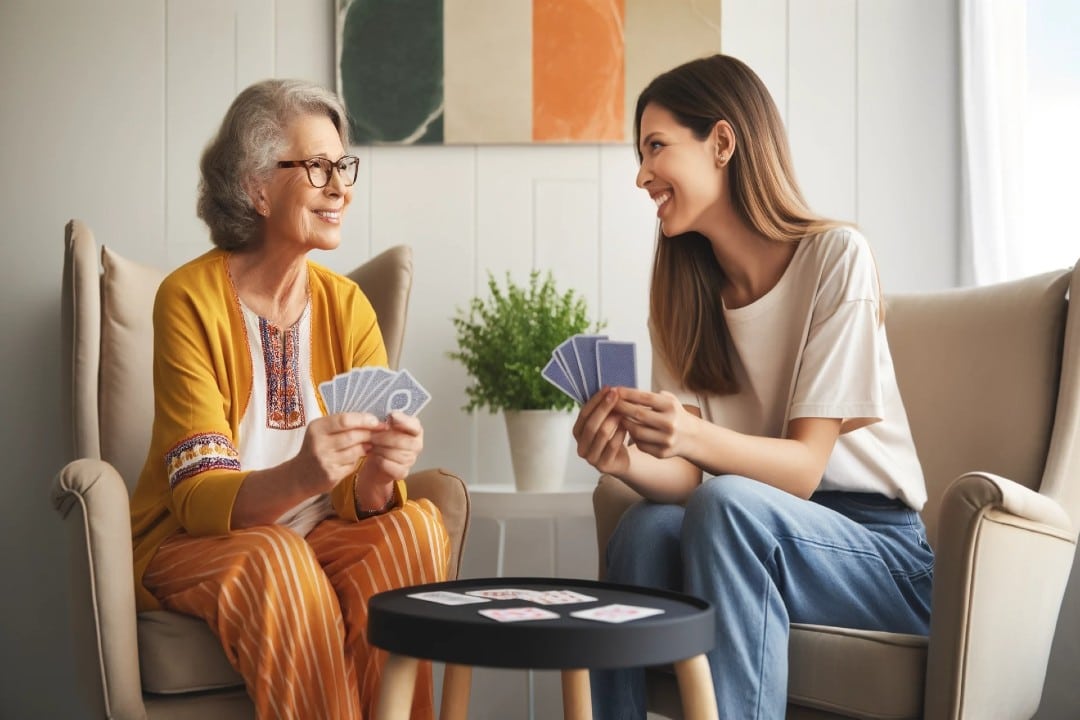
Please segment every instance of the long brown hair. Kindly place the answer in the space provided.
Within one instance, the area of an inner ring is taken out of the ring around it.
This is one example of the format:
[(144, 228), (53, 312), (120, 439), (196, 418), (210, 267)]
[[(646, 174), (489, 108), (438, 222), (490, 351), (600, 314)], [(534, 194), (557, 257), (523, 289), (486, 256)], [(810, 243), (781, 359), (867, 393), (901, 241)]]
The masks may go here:
[[(638, 97), (635, 114), (635, 145), (641, 161), (640, 123), (645, 108), (650, 102), (667, 110), (700, 141), (707, 138), (718, 121), (725, 120), (731, 125), (738, 145), (728, 165), (733, 207), (743, 220), (760, 234), (774, 241), (793, 242), (842, 224), (811, 212), (794, 177), (786, 133), (777, 108), (763, 82), (746, 64), (732, 57), (719, 54), (683, 64), (656, 77)], [(659, 230), (650, 289), (650, 318), (657, 347), (681, 385), (691, 391), (725, 395), (737, 390), (729, 352), (729, 335), (721, 308), (720, 291), (726, 279), (707, 238), (694, 231), (670, 238)]]

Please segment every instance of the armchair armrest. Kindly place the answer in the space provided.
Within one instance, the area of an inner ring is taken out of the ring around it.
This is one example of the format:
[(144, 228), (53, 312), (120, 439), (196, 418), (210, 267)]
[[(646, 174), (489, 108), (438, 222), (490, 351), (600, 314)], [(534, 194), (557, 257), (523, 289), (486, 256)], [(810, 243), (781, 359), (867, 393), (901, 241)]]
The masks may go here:
[(118, 472), (109, 464), (99, 460), (79, 459), (66, 465), (54, 479), (51, 494), (53, 505), (66, 521), (69, 543), (70, 600), (76, 664), (88, 709), (93, 716), (116, 718), (144, 718), (146, 714), (142, 696), (138, 660), (131, 532), (128, 491)]
[(441, 468), (419, 471), (406, 478), (407, 495), (411, 499), (427, 498), (433, 502), (442, 513), (443, 521), (450, 538), (451, 546), (451, 554), (448, 572), (448, 579), (456, 579), (459, 574), (463, 548), (468, 529), (470, 514), (470, 499), (465, 483), (457, 476)]
[(926, 679), (925, 718), (1031, 717), (1038, 707), (1055, 626), (1074, 555), (1075, 537), (1067, 514), (1055, 501), (1015, 482), (989, 473), (977, 472), (961, 476), (945, 491), (939, 513), (931, 623)]
[(599, 567), (597, 577), (601, 580), (606, 578), (606, 547), (622, 515), (630, 506), (643, 499), (641, 495), (614, 476), (605, 474), (600, 477), (593, 494), (593, 503), (597, 535)]

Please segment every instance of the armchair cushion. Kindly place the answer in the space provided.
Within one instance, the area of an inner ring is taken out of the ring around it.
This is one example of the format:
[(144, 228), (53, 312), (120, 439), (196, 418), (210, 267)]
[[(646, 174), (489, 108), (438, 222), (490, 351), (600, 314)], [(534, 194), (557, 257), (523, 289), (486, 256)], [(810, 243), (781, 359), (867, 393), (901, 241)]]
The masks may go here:
[(789, 702), (858, 717), (903, 718), (921, 718), (923, 709), (922, 697), (927, 655), (927, 638), (923, 636), (800, 624), (792, 624), (789, 642)]
[(139, 661), (142, 678), (142, 686), (145, 691), (160, 694), (173, 694), (244, 686), (243, 678), (232, 668), (222, 650), (220, 642), (202, 619), (166, 611), (141, 612), (137, 619)]
[(411, 246), (399, 245), (385, 250), (347, 275), (360, 286), (371, 301), (380, 325), (390, 368), (397, 368), (401, 354), (407, 317), (408, 303), (411, 291), (413, 268)]
[(102, 458), (114, 466), (132, 490), (146, 458), (146, 449), (150, 446), (153, 412), (153, 337), (152, 308), (157, 289), (164, 277), (162, 272), (127, 259), (103, 246), (102, 253), (103, 273), (101, 287), (102, 302), (99, 395), (99, 421)]

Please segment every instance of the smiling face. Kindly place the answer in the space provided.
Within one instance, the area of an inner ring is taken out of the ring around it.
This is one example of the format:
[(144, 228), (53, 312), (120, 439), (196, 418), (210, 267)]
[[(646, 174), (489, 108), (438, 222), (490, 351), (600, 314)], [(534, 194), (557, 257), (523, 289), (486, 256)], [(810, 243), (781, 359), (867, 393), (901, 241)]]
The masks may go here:
[(642, 113), (639, 130), (641, 163), (636, 181), (638, 186), (646, 190), (657, 204), (657, 213), (664, 235), (671, 237), (691, 231), (703, 232), (725, 191), (722, 167), (717, 161), (717, 140), (714, 132), (704, 139), (698, 139), (690, 129), (679, 123), (672, 113), (660, 105), (649, 103)]
[[(345, 210), (351, 201), (352, 187), (347, 187), (339, 171), (332, 172), (330, 182), (323, 188), (313, 188), (304, 167), (275, 168), (269, 181), (262, 186), (256, 199), (256, 206), (265, 217), (265, 240), (276, 243), (292, 243), (306, 251), (314, 249), (335, 249), (340, 243), (340, 227)], [(345, 154), (339, 134), (330, 118), (324, 115), (303, 115), (294, 120), (285, 130), (286, 146), (278, 160), (304, 160), (315, 157), (323, 157), (335, 162)]]

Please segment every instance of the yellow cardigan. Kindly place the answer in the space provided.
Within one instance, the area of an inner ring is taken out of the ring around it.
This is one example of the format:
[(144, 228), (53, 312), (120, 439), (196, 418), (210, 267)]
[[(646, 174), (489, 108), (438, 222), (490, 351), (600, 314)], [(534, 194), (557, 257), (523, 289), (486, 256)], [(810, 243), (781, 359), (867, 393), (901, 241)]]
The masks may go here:
[[(230, 533), (231, 512), (239, 487), (249, 472), (240, 467), (235, 439), (252, 392), (252, 368), (244, 320), (226, 267), (227, 252), (215, 249), (185, 264), (166, 277), (156, 294), (153, 312), (155, 412), (151, 446), (131, 502), (136, 596), (138, 611), (160, 608), (158, 601), (142, 586), (142, 577), (158, 546), (180, 528), (194, 536)], [(307, 262), (311, 309), (311, 381), (316, 385), (356, 366), (387, 365), (387, 355), (372, 306), (354, 282), (311, 261)], [(342, 519), (357, 520), (352, 481), (341, 481), (331, 493), (333, 508)], [(405, 503), (404, 481), (396, 484), (396, 504)]]

